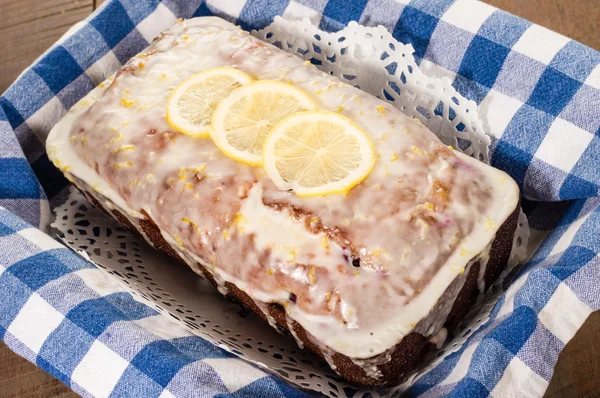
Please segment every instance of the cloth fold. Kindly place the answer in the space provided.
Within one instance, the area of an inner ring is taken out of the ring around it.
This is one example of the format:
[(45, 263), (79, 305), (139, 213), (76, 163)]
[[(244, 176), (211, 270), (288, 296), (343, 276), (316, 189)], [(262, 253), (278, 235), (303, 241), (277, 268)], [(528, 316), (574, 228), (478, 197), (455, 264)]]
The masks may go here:
[(518, 182), (526, 198), (524, 205), (540, 247), (495, 307), (489, 321), (473, 334), (465, 345), (415, 382), (407, 396), (541, 396), (548, 384), (559, 353), (589, 315), (600, 308), (600, 197), (600, 170), (597, 165), (600, 154), (600, 53), (555, 33), (480, 2), (468, 0), (274, 0), (162, 0), (109, 0), (38, 59), (0, 98), (0, 337), (14, 350), (85, 396), (301, 396), (306, 394), (294, 388), (176, 326), (150, 308), (134, 300), (125, 288), (44, 233), (51, 218), (49, 208), (64, 199), (68, 183), (47, 159), (42, 144), (51, 127), (79, 99), (178, 19), (215, 14), (253, 30), (266, 26), (277, 14), (289, 19), (308, 18), (324, 30), (338, 30), (353, 19), (365, 25), (383, 25), (400, 41), (412, 44), (421, 70), (432, 77), (448, 77), (460, 93), (476, 102), (487, 133), (492, 136), (491, 164), (508, 172)]

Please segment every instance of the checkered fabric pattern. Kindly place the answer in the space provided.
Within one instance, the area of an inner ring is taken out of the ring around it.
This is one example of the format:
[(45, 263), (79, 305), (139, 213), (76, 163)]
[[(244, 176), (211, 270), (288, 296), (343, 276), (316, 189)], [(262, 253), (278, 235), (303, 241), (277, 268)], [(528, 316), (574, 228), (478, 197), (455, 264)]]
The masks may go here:
[(476, 1), (460, 0), (145, 0), (110, 0), (37, 60), (0, 98), (0, 336), (10, 348), (55, 376), (83, 396), (105, 397), (180, 396), (302, 396), (306, 395), (178, 327), (134, 299), (121, 286), (44, 233), (50, 218), (49, 207), (64, 198), (66, 182), (45, 156), (42, 143), (50, 129), (74, 103), (180, 17), (219, 15), (249, 30), (268, 25), (276, 14), (292, 20), (306, 17), (325, 30), (337, 30), (353, 19), (365, 25), (384, 25), (399, 41), (412, 44), (421, 69), (430, 76), (450, 78), (459, 92), (478, 103), (484, 126), (492, 138), (492, 164), (512, 174), (529, 200), (523, 202), (540, 247), (494, 309), (490, 320), (460, 349), (415, 382), (407, 395), (416, 397), (541, 396), (548, 384), (559, 353), (592, 311), (600, 309), (600, 167), (600, 53), (546, 29)]

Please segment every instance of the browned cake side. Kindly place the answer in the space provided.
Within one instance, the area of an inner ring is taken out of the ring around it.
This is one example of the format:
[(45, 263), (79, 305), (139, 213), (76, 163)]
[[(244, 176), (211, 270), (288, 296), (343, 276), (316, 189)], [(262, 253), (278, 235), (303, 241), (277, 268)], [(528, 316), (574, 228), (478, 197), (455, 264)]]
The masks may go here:
[[(363, 368), (357, 365), (348, 357), (335, 352), (332, 357), (337, 372), (348, 381), (358, 384), (373, 386), (391, 386), (400, 384), (418, 365), (434, 347), (425, 336), (413, 331), (391, 349), (390, 360), (377, 366), (383, 377), (376, 379), (368, 377)], [(500, 228), (493, 243), (484, 275), (486, 289), (494, 283), (505, 269), (511, 252), (513, 237), (518, 223), (518, 206), (511, 215)], [(477, 285), (480, 263), (476, 261), (470, 268), (466, 279), (453, 305), (445, 324), (450, 336), (472, 307), (480, 293)], [(186, 264), (163, 238), (157, 226), (147, 214), (142, 212), (147, 219), (140, 220), (139, 227), (148, 238), (155, 248), (184, 264)], [(139, 234), (138, 229), (119, 211), (107, 209), (89, 193), (89, 187), (82, 180), (77, 180), (76, 185), (91, 202), (132, 231)], [(227, 297), (253, 311), (266, 321), (266, 317), (250, 297), (228, 281), (225, 285), (228, 292)], [(290, 336), (283, 307), (277, 304), (269, 304), (269, 313), (274, 318), (281, 333)], [(295, 332), (306, 348), (324, 358), (324, 353), (308, 337), (303, 327), (296, 322), (292, 321)], [(210, 273), (200, 264), (196, 264), (196, 271), (204, 275), (216, 288), (217, 284)], [(385, 353), (372, 358), (375, 361), (384, 357)], [(445, 291), (451, 291), (457, 279)], [(444, 294), (439, 302), (444, 302)]]

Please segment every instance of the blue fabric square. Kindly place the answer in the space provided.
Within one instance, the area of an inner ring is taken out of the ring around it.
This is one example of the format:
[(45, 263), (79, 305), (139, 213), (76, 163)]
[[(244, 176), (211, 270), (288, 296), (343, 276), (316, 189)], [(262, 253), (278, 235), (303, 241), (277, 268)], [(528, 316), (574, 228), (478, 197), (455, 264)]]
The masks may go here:
[(129, 18), (134, 25), (136, 25), (143, 21), (146, 17), (156, 10), (156, 7), (160, 4), (161, 0), (146, 0), (142, 2), (140, 1), (127, 2), (129, 1), (120, 2), (126, 11)]
[(190, 18), (196, 16), (200, 16), (213, 15), (211, 14), (198, 14), (198, 10), (203, 9), (208, 9), (204, 0), (190, 0), (186, 1), (170, 0), (163, 0), (162, 4), (166, 6), (173, 14), (182, 18)]
[(524, 105), (516, 112), (501, 138), (501, 140), (529, 153), (534, 154), (537, 150), (542, 142), (554, 119), (553, 117), (546, 113), (530, 106)]
[(4, 108), (10, 122), (14, 128), (21, 124), (23, 119), (27, 119), (55, 96), (53, 92), (43, 78), (32, 69), (27, 69), (21, 77), (23, 84), (11, 86), (0, 99), (0, 105)]
[(600, 136), (595, 135), (592, 139), (579, 159), (571, 171), (571, 174), (588, 181), (600, 181), (600, 167), (595, 166), (600, 159)]
[(557, 116), (568, 103), (580, 87), (582, 83), (577, 81), (562, 73), (548, 66), (544, 71), (527, 103), (528, 104), (551, 115)]
[[(593, 210), (575, 235), (571, 244), (574, 246), (578, 246), (585, 250), (592, 251), (587, 253), (587, 255), (594, 253), (598, 253), (600, 250), (600, 239), (597, 238), (600, 236), (600, 212), (597, 206), (590, 209)], [(587, 262), (582, 258), (577, 265), (582, 266)], [(593, 200), (596, 206), (600, 200), (600, 199), (594, 198)], [(591, 261), (591, 257), (588, 261)]]
[(479, 104), (484, 100), (488, 93), (490, 89), (487, 87), (475, 81), (463, 76), (458, 74), (452, 84), (453, 87), (462, 95), (468, 99), (472, 100)]
[(378, 0), (376, 1), (369, 1), (364, 11), (363, 11), (359, 24), (367, 26), (384, 26), (388, 32), (393, 32), (397, 22), (402, 12), (404, 5), (394, 0)]
[(134, 300), (130, 294), (122, 293), (116, 293), (108, 296), (92, 300), (84, 301), (74, 308), (66, 315), (69, 320), (94, 337), (100, 336), (112, 323), (123, 320), (130, 320), (139, 319), (155, 313), (149, 307)]
[(511, 51), (507, 56), (493, 88), (498, 91), (504, 94), (517, 99), (525, 103), (533, 91), (539, 79), (546, 67), (540, 62), (517, 52)]
[(449, 355), (437, 366), (421, 376), (409, 390), (408, 396), (419, 396), (437, 385), (442, 381), (447, 378), (449, 374), (453, 371), (455, 367), (468, 345), (464, 344), (458, 351)]
[(450, 7), (456, 0), (438, 0), (434, 1), (428, 0), (412, 0), (409, 6), (441, 19), (442, 16)]
[(11, 324), (29, 298), (31, 291), (27, 286), (9, 272), (5, 272), (0, 275), (0, 290), (4, 296), (0, 302), (0, 328), (8, 329)]
[(449, 24), (444, 21), (440, 21), (433, 33), (424, 58), (436, 64), (456, 73), (459, 69), (464, 55), (473, 38), (473, 34)]
[(107, 53), (110, 51), (110, 47), (107, 45), (102, 36), (94, 27), (89, 24), (85, 24), (77, 34), (68, 38), (62, 45), (73, 57), (81, 67), (82, 69), (86, 70), (95, 62), (102, 58)]
[(477, 380), (470, 377), (466, 377), (459, 382), (454, 389), (452, 395), (458, 397), (484, 397), (489, 396), (489, 391), (482, 383)]
[(57, 92), (57, 97), (61, 102), (65, 108), (65, 109), (69, 109), (85, 95), (95, 87), (95, 85), (88, 76), (84, 73), (78, 77), (62, 90), (58, 94)]
[(129, 59), (137, 54), (145, 48), (148, 44), (147, 42), (137, 29), (135, 29), (115, 46), (112, 51), (121, 64), (125, 64)]
[(531, 24), (530, 22), (503, 11), (497, 10), (483, 23), (478, 32), (479, 35), (505, 47), (511, 48), (519, 39), (525, 31)]
[(415, 57), (422, 58), (425, 56), (431, 37), (438, 23), (438, 19), (424, 12), (410, 6), (406, 6), (403, 11), (397, 23), (393, 33), (393, 37), (400, 42), (407, 44), (412, 44), (415, 50)]
[(209, 16), (213, 15), (212, 13), (204, 1), (202, 1), (200, 5), (196, 7), (195, 6), (195, 10), (192, 15), (194, 17)]
[(0, 198), (23, 198), (40, 199), (42, 194), (40, 189), (40, 185), (26, 160), (22, 158), (0, 158)]
[(62, 264), (62, 263), (54, 254), (55, 251), (59, 251), (64, 249), (55, 249), (42, 252), (27, 258), (16, 263), (9, 268), (9, 272), (30, 288), (31, 290), (35, 291), (49, 282), (57, 279), (71, 272), (71, 270)]
[[(175, 374), (182, 368), (195, 360), (181, 354), (170, 341), (160, 340), (148, 344), (131, 360), (131, 365), (135, 367), (163, 387), (167, 386)], [(159, 366), (156, 364), (162, 364)]]
[[(271, 23), (276, 15), (282, 15), (288, 5), (289, 0), (282, 1), (258, 0), (247, 0), (239, 16), (238, 21), (241, 27), (245, 30), (261, 29)], [(360, 14), (354, 19), (358, 21)]]
[(351, 21), (359, 21), (362, 14), (367, 4), (368, 0), (357, 0), (349, 2), (345, 0), (329, 0), (322, 12), (323, 16), (319, 27), (323, 30), (330, 31), (335, 31), (340, 29), (347, 25)]
[(569, 174), (565, 180), (561, 188), (560, 192), (560, 196), (561, 200), (566, 200), (582, 198), (587, 198), (597, 196), (599, 192), (599, 187), (595, 184), (581, 178), (580, 178), (573, 174)]
[[(126, 369), (116, 384), (109, 397), (115, 398), (128, 397), (159, 397), (164, 389), (157, 383), (135, 367), (130, 365)], [(156, 364), (157, 368), (161, 366), (160, 364)]]
[(526, 172), (532, 158), (531, 154), (516, 147), (506, 142), (501, 140), (496, 147), (491, 160), (491, 165), (506, 172), (521, 186), (523, 185)]
[(90, 23), (102, 36), (109, 47), (113, 48), (135, 28), (135, 27), (122, 5), (120, 1), (110, 1), (106, 6), (102, 8), (99, 14), (95, 16)]
[(596, 258), (573, 274), (564, 282), (576, 295), (579, 299), (591, 308), (600, 308), (600, 296), (598, 293), (598, 286), (597, 282), (600, 278), (600, 259)]
[(0, 110), (3, 112), (0, 112), (0, 116), (3, 120), (7, 120), (13, 128), (18, 126), (24, 122), (24, 118), (10, 101), (3, 95), (0, 99)]
[[(552, 275), (545, 264), (545, 267), (535, 269), (531, 271), (522, 289), (515, 295), (514, 302), (515, 308), (519, 308), (526, 309), (535, 313), (539, 313), (543, 309), (554, 293), (561, 281)], [(553, 262), (561, 261), (559, 256), (553, 260)], [(535, 324), (533, 324), (531, 331), (535, 328)], [(512, 351), (515, 355), (518, 350)]]
[(60, 363), (58, 362), (53, 363), (46, 360), (40, 356), (38, 356), (35, 363), (36, 365), (50, 375), (64, 383), (67, 387), (71, 387), (70, 377), (61, 371), (53, 365), (60, 365)]
[(83, 69), (79, 65), (70, 53), (63, 46), (57, 46), (41, 59), (42, 60), (32, 68), (45, 82), (52, 92), (57, 93), (59, 92), (82, 73)]
[(548, 267), (548, 270), (561, 281), (566, 279), (596, 257), (596, 253), (590, 249), (572, 244), (566, 249), (558, 262), (554, 266)]
[(537, 315), (530, 307), (517, 307), (510, 316), (488, 334), (484, 339), (493, 338), (501, 344), (514, 355), (518, 353), (534, 331), (537, 324)]
[(584, 82), (590, 74), (600, 63), (600, 52), (597, 51), (576, 41), (569, 41), (555, 56), (550, 63), (549, 66), (578, 81)]
[(475, 36), (465, 54), (460, 68), (458, 73), (463, 76), (476, 82), (486, 87), (491, 88), (494, 84), (505, 60), (510, 50), (503, 46), (495, 43), (481, 36)]
[(555, 201), (560, 199), (559, 193), (562, 185), (568, 174), (565, 172), (543, 161), (533, 157), (526, 172), (524, 183), (524, 190), (530, 196), (540, 200), (549, 201)]
[[(64, 319), (61, 323), (48, 337), (41, 348), (36, 362), (39, 366), (64, 382), (69, 384), (69, 378), (77, 366), (89, 350), (95, 340), (94, 337), (86, 333), (82, 333), (82, 330), (68, 319)], [(49, 365), (52, 368), (48, 369)]]
[(554, 335), (539, 321), (534, 332), (516, 356), (538, 375), (549, 382), (551, 379), (554, 367), (553, 365), (557, 362), (559, 352), (564, 348), (564, 344)]
[(4, 209), (0, 209), (0, 225), (2, 225), (2, 229), (7, 233), (0, 236), (4, 236), (13, 233), (15, 233), (23, 229), (31, 227), (30, 225), (24, 222), (20, 218), (16, 217), (10, 212)]
[(592, 103), (600, 107), (600, 89), (593, 88), (585, 84), (583, 84), (560, 114), (559, 117), (570, 122), (575, 125), (593, 134), (600, 130), (600, 112), (591, 112), (587, 109)]

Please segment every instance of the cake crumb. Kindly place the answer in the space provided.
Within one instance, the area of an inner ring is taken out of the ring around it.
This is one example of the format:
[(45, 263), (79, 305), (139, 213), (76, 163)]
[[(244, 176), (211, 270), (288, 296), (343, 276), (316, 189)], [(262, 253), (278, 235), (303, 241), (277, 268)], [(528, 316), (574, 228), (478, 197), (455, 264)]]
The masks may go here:
[(122, 98), (121, 103), (121, 105), (127, 108), (133, 107), (135, 104), (136, 103), (132, 100), (129, 100), (125, 98)]
[(328, 241), (329, 241), (327, 236), (322, 236), (320, 240), (320, 244), (323, 248), (327, 249), (329, 248), (329, 244)]

